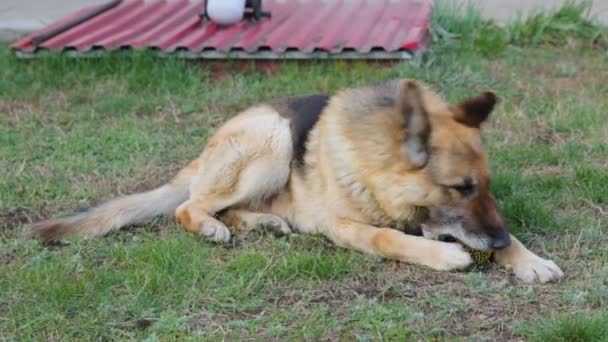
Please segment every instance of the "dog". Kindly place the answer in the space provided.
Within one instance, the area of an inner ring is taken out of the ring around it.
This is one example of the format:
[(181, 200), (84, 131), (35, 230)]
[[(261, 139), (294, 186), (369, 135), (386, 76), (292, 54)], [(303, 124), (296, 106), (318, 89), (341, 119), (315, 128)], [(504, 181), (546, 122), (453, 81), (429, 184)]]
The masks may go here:
[(474, 261), (456, 240), (477, 250), (493, 251), (496, 264), (510, 269), (524, 282), (547, 282), (560, 280), (565, 275), (555, 263), (537, 256), (509, 233), (490, 190), (490, 176), (488, 160), (482, 144), (481, 127), (496, 106), (497, 98), (493, 92), (486, 92), (456, 104), (449, 104), (427, 85), (417, 80), (398, 79), (372, 85), (343, 89), (332, 95), (312, 95), (279, 99), (252, 106), (229, 120), (211, 137), (201, 155), (184, 168), (167, 184), (150, 191), (115, 199), (84, 212), (63, 218), (54, 218), (33, 224), (30, 231), (31, 237), (50, 242), (72, 236), (96, 236), (161, 215), (174, 215), (186, 230), (215, 242), (228, 242), (231, 238), (230, 226), (240, 232), (264, 227), (280, 235), (292, 233), (323, 234), (338, 246), (443, 271), (466, 269)]

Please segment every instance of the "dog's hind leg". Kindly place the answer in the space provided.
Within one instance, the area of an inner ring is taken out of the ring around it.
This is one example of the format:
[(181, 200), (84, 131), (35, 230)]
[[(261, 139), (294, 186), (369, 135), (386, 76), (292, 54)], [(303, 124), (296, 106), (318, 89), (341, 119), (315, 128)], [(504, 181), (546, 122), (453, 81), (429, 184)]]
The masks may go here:
[(290, 234), (292, 232), (288, 223), (283, 219), (278, 216), (272, 214), (253, 212), (245, 210), (235, 209), (231, 209), (221, 215), (220, 220), (229, 226), (235, 227), (237, 229), (245, 232), (257, 229), (267, 230), (277, 236), (282, 236)]
[[(270, 107), (256, 107), (230, 120), (210, 141), (199, 160), (200, 169), (190, 188), (190, 198), (176, 209), (176, 217), (188, 231), (198, 234), (213, 241), (227, 242), (230, 238), (230, 232), (224, 223), (214, 217), (218, 213), (233, 208), (256, 211), (268, 199), (283, 189), (289, 177), (292, 151), (292, 143), (288, 120), (284, 119)], [(250, 220), (255, 219), (249, 214)]]

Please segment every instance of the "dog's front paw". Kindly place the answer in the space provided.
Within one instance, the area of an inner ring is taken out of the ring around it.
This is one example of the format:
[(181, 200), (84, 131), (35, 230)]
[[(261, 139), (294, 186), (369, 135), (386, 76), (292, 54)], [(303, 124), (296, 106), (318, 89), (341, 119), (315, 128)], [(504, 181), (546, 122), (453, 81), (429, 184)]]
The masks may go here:
[(460, 244), (454, 243), (447, 243), (439, 242), (438, 251), (436, 262), (428, 266), (434, 269), (445, 271), (466, 269), (474, 262), (471, 256)]
[(557, 281), (564, 277), (564, 273), (553, 261), (542, 258), (530, 252), (526, 257), (520, 259), (511, 266), (516, 276), (523, 281), (527, 283), (532, 283), (538, 281), (541, 283), (545, 283), (553, 281)]

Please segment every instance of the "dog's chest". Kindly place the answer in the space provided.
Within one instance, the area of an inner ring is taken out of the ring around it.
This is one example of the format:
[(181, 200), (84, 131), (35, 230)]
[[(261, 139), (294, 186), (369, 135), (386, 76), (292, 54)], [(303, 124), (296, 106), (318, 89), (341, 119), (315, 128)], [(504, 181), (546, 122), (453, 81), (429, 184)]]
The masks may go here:
[(422, 231), (420, 225), (423, 216), (421, 212), (415, 211), (406, 217), (408, 218), (397, 219), (393, 219), (380, 210), (374, 211), (362, 209), (362, 213), (366, 216), (363, 220), (368, 224), (378, 227), (394, 228), (407, 234), (414, 235), (422, 235)]
[(349, 206), (360, 216), (360, 220), (368, 224), (378, 227), (388, 227), (397, 229), (405, 232), (409, 234), (416, 234), (420, 233), (419, 223), (425, 218), (425, 211), (420, 208), (412, 207), (404, 208), (400, 217), (391, 217), (382, 207), (375, 197), (371, 190), (361, 182), (355, 174), (355, 173), (342, 173), (338, 178), (337, 182), (345, 196), (344, 197)]

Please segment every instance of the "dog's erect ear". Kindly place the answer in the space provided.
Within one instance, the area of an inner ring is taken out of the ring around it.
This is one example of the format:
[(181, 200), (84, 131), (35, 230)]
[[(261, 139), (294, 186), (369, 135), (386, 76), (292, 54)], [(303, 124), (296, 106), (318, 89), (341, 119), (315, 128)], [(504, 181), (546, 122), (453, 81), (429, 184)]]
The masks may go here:
[(465, 125), (472, 127), (479, 127), (488, 117), (494, 108), (497, 101), (496, 95), (492, 92), (483, 92), (481, 95), (465, 100), (456, 106), (455, 115), (455, 120)]
[(419, 85), (413, 81), (406, 81), (401, 91), (400, 98), (400, 110), (405, 119), (406, 138), (405, 143), (405, 147), (408, 160), (414, 167), (421, 168), (427, 163), (429, 157), (428, 146), (428, 142), (431, 131), (429, 116), (424, 106), (422, 96), (422, 92)]

